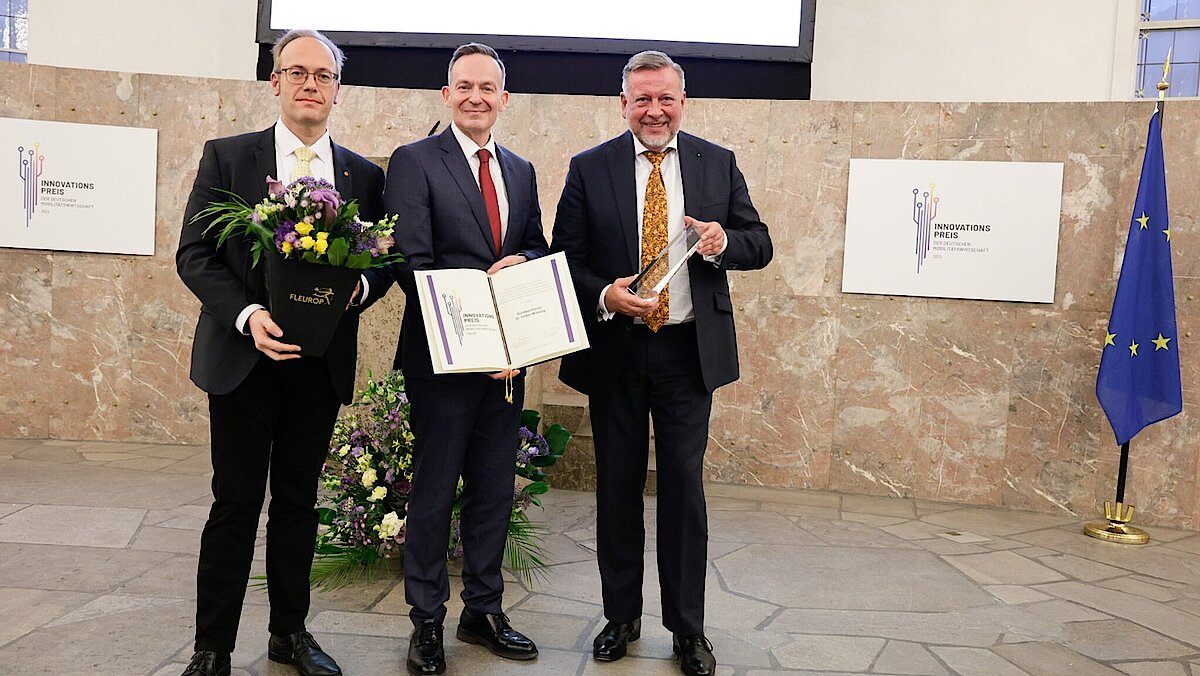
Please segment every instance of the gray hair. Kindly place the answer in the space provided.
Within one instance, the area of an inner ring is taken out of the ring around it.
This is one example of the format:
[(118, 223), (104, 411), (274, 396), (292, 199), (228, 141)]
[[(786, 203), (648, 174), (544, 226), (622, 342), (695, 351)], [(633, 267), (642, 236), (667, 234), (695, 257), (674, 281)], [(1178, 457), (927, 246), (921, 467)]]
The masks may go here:
[(314, 38), (326, 46), (332, 54), (337, 68), (337, 72), (340, 76), (345, 59), (343, 51), (327, 37), (317, 31), (308, 29), (292, 29), (283, 34), (275, 43), (271, 51), (273, 59), (273, 70), (278, 71), (281, 67), (280, 56), (285, 46), (295, 39), (302, 38)]
[(495, 49), (485, 44), (476, 42), (472, 42), (460, 46), (455, 50), (449, 63), (447, 70), (447, 84), (452, 84), (452, 69), (454, 65), (459, 59), (472, 54), (481, 54), (491, 57), (497, 64), (501, 73), (501, 78), (500, 89), (504, 91), (506, 79), (506, 68)]
[(631, 57), (622, 70), (621, 83), (621, 91), (628, 96), (628, 78), (630, 73), (643, 70), (658, 70), (664, 68), (672, 68), (678, 73), (681, 83), (681, 91), (686, 91), (684, 70), (666, 54), (660, 51), (648, 50), (636, 54)]

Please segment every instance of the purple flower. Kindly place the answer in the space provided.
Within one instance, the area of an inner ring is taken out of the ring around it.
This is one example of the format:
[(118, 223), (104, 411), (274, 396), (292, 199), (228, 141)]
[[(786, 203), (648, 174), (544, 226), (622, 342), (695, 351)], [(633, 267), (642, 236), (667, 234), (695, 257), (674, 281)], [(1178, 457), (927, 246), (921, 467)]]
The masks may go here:
[(268, 175), (266, 179), (269, 194), (273, 197), (277, 197), (283, 193), (286, 189), (283, 182), (275, 179)]
[(309, 199), (313, 204), (318, 205), (322, 208), (322, 220), (326, 223), (332, 223), (336, 215), (336, 212), (340, 205), (338, 194), (335, 190), (323, 188), (319, 188), (312, 191), (309, 195)]

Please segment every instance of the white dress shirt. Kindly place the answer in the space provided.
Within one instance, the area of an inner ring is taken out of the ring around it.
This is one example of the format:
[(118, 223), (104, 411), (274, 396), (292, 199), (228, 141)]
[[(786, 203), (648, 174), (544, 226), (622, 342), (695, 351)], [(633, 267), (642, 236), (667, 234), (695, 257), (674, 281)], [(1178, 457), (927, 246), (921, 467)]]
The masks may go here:
[[(272, 177), (287, 184), (299, 160), (293, 152), (306, 145), (279, 119), (274, 126), (276, 168), (277, 176)], [(316, 178), (323, 179), (333, 185), (335, 181), (332, 146), (328, 130), (310, 147), (317, 155), (310, 160), (310, 175)], [(240, 312), (235, 322), (235, 327), (240, 333), (248, 334), (246, 323), (251, 314), (259, 309), (265, 309), (261, 304), (250, 304)], [(367, 294), (364, 286), (362, 298)]]
[(481, 162), (477, 152), (481, 149), (487, 149), (490, 154), (489, 167), (492, 180), (496, 190), (500, 216), (501, 232), (501, 243), (508, 231), (509, 202), (500, 164), (498, 160), (497, 151), (494, 136), (489, 134), (488, 142), (483, 146), (478, 145), (452, 122), (451, 129), (460, 146), (471, 169), (471, 173), (478, 187), (482, 188), (479, 183), (479, 173)]
[[(668, 243), (684, 229), (684, 194), (678, 147), (677, 133), (663, 149), (666, 153), (660, 165), (660, 169), (666, 193), (668, 210)], [(669, 284), (669, 308), (668, 325), (683, 323), (694, 319), (692, 296), (688, 266), (683, 264)], [(648, 150), (635, 135), (631, 135), (633, 143), (635, 171), (636, 205), (638, 221), (638, 257), (640, 270), (642, 231), (646, 189), (654, 164), (643, 154)], [(606, 321), (615, 315), (607, 309), (604, 299), (610, 284), (601, 291), (598, 307), (600, 321)], [(686, 243), (682, 240), (668, 251), (669, 261), (674, 263), (687, 253)], [(704, 256), (705, 260), (718, 265), (720, 253), (715, 256)], [(634, 318), (637, 324), (643, 321), (639, 318)]]

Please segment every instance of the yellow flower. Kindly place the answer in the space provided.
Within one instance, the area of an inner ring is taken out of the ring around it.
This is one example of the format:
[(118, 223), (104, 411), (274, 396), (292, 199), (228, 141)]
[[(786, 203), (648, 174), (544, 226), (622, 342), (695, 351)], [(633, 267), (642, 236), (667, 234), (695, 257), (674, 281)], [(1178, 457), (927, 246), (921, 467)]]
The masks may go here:
[(313, 224), (306, 222), (302, 221), (295, 224), (295, 229), (300, 235), (305, 236), (309, 234), (313, 228)]
[(308, 236), (301, 237), (300, 243), (301, 247), (306, 250), (311, 250), (314, 246), (316, 242), (313, 238)]
[(381, 500), (386, 496), (387, 492), (387, 488), (383, 486), (376, 486), (373, 490), (371, 494), (368, 498), (368, 502), (375, 502)]
[(317, 233), (316, 236), (318, 240), (322, 241), (327, 239), (330, 233), (322, 231)]
[(350, 450), (350, 446), (347, 444), (342, 446), (338, 450), (338, 457), (345, 457)]
[[(324, 254), (328, 247), (328, 242), (325, 238), (321, 238), (316, 241), (313, 247), (318, 254)], [(323, 235), (327, 233), (325, 233), (318, 233)]]
[(372, 488), (377, 480), (377, 475), (376, 470), (372, 468), (364, 472), (361, 481), (363, 486), (367, 488)]
[(293, 250), (293, 246), (290, 242), (284, 241), (281, 246), (282, 252), (285, 254), (289, 254)]

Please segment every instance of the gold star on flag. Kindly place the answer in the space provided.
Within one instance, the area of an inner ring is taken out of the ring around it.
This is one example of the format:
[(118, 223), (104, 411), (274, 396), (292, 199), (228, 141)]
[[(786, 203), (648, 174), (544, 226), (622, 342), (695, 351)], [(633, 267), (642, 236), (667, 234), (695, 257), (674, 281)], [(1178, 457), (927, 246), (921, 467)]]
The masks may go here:
[(1140, 223), (1140, 229), (1147, 229), (1147, 224), (1149, 219), (1143, 211), (1141, 218), (1133, 219)]
[(1137, 350), (1140, 345), (1135, 342), (1131, 342), (1129, 348), (1131, 352), (1131, 357), (1137, 356)]
[(1158, 338), (1152, 341), (1156, 346), (1155, 351), (1158, 351), (1160, 349), (1168, 349), (1168, 343), (1171, 339), (1163, 336), (1160, 331), (1158, 334)]
[(1105, 346), (1111, 345), (1115, 347), (1115, 343), (1114, 340), (1117, 334), (1113, 333), (1107, 333), (1106, 331), (1106, 335), (1104, 345)]
[(1166, 237), (1166, 241), (1169, 243), (1171, 239), (1171, 232), (1169, 228), (1167, 229), (1162, 231), (1165, 235)]

